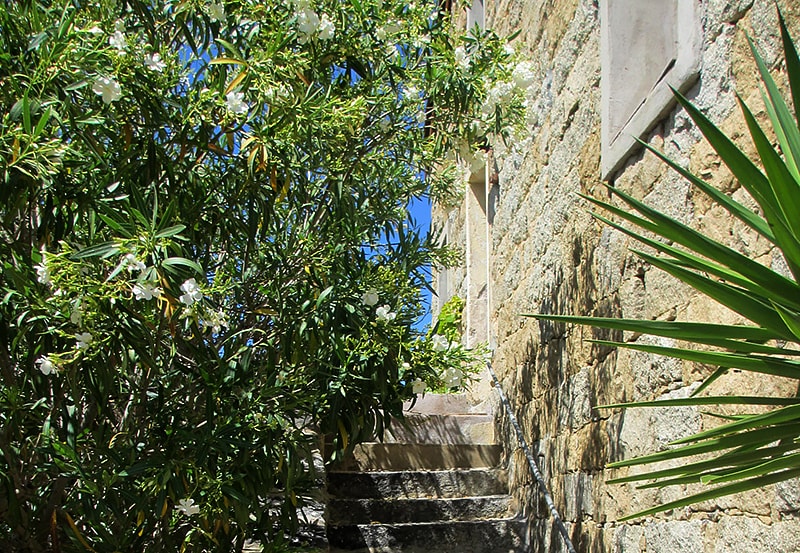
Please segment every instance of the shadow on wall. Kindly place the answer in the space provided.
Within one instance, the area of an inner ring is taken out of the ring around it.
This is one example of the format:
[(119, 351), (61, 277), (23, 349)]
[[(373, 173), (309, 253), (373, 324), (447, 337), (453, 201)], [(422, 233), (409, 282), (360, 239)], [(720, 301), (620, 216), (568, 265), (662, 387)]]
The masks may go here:
[[(577, 550), (584, 552), (605, 550), (603, 534), (586, 526), (587, 517), (594, 513), (592, 481), (608, 462), (621, 456), (619, 440), (622, 414), (595, 410), (596, 405), (624, 400), (624, 392), (613, 384), (617, 361), (616, 349), (603, 345), (586, 343), (585, 340), (622, 341), (622, 331), (588, 327), (574, 327), (560, 322), (537, 320), (538, 329), (527, 342), (513, 395), (524, 430), (561, 514), (570, 525), (571, 538)], [(595, 260), (604, 253), (597, 250), (597, 236), (574, 236), (562, 264), (545, 273), (549, 275), (537, 308), (539, 313), (589, 315), (603, 317), (619, 317), (622, 311), (617, 290), (598, 290), (595, 275)], [(534, 484), (527, 490), (518, 493), (527, 497), (528, 511), (532, 517), (532, 543), (541, 545), (536, 551), (561, 552), (562, 543), (549, 518), (549, 511)], [(524, 483), (528, 477), (518, 476)]]

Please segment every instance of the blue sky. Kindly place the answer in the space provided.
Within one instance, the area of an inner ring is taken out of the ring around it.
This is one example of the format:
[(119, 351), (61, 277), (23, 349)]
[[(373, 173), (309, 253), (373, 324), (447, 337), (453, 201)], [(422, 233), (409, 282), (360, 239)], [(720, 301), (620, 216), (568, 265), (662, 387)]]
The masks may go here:
[[(431, 208), (430, 201), (426, 198), (420, 199), (413, 199), (409, 207), (409, 212), (416, 225), (421, 230), (421, 235), (425, 236), (430, 231), (431, 213)], [(431, 321), (430, 304), (431, 306), (431, 296), (429, 290), (423, 289), (423, 303), (425, 310), (425, 315), (415, 325), (416, 329), (423, 330), (430, 325)]]

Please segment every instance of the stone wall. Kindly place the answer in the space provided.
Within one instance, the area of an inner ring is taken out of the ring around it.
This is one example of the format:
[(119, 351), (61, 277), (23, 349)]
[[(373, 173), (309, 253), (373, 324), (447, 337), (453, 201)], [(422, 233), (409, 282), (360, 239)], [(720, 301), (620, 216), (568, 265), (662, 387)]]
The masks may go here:
[[(688, 395), (711, 369), (631, 351), (617, 351), (585, 341), (604, 338), (661, 342), (665, 340), (545, 322), (520, 316), (527, 312), (735, 322), (737, 317), (630, 254), (630, 239), (594, 220), (578, 193), (609, 198), (600, 179), (600, 70), (598, 4), (590, 0), (487, 0), (487, 25), (502, 34), (520, 30), (517, 45), (536, 65), (539, 86), (528, 138), (508, 149), (496, 148), (499, 182), (491, 231), (491, 330), (496, 348), (493, 363), (532, 447), (579, 552), (783, 552), (800, 550), (799, 485), (793, 482), (627, 523), (617, 522), (624, 515), (686, 494), (690, 489), (637, 490), (632, 486), (606, 484), (607, 480), (627, 473), (603, 468), (609, 462), (657, 450), (669, 441), (718, 423), (693, 408), (595, 410), (596, 405)], [(773, 0), (703, 1), (703, 45), (700, 80), (686, 95), (725, 130), (741, 140), (744, 127), (736, 106), (734, 89), (763, 116), (745, 33), (749, 33), (773, 68), (781, 52)], [(611, 180), (611, 184), (729, 244), (750, 257), (778, 268), (782, 264), (765, 242), (729, 220), (724, 211), (697, 192), (652, 155), (634, 154)], [(725, 191), (746, 198), (683, 111), (674, 109), (645, 139)], [(512, 487), (534, 521), (535, 551), (564, 551), (514, 438), (502, 420), (509, 444)], [(717, 390), (782, 390), (787, 384), (733, 373)], [(796, 37), (800, 38), (800, 1), (778, 1)], [(464, 233), (458, 209), (450, 212), (453, 245)], [(457, 292), (464, 271), (453, 271), (450, 288)]]

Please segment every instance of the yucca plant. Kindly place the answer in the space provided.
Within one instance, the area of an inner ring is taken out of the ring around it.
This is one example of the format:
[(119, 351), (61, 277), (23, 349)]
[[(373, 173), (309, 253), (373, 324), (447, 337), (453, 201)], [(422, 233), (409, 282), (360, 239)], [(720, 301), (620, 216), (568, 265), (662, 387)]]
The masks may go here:
[(689, 348), (602, 341), (598, 342), (718, 367), (688, 398), (624, 404), (605, 407), (733, 405), (770, 407), (764, 412), (729, 417), (723, 425), (673, 442), (668, 450), (610, 464), (610, 468), (648, 465), (664, 461), (680, 461), (675, 468), (648, 471), (610, 481), (614, 483), (648, 481), (643, 488), (696, 483), (711, 485), (704, 491), (630, 515), (626, 519), (643, 516), (773, 484), (800, 475), (800, 397), (704, 396), (708, 386), (732, 368), (800, 380), (800, 211), (800, 60), (783, 18), (779, 17), (794, 114), (751, 40), (750, 46), (763, 82), (762, 97), (779, 146), (775, 148), (747, 105), (737, 97), (759, 159), (753, 162), (695, 106), (676, 91), (676, 97), (727, 166), (760, 207), (759, 215), (643, 142), (643, 145), (738, 219), (773, 244), (785, 259), (792, 276), (785, 276), (758, 263), (735, 250), (609, 186), (609, 191), (627, 206), (626, 210), (592, 197), (582, 197), (629, 224), (621, 224), (595, 212), (593, 216), (655, 250), (657, 254), (635, 251), (643, 260), (663, 270), (746, 318), (753, 324), (741, 325), (534, 314), (536, 318), (660, 336), (690, 343)]

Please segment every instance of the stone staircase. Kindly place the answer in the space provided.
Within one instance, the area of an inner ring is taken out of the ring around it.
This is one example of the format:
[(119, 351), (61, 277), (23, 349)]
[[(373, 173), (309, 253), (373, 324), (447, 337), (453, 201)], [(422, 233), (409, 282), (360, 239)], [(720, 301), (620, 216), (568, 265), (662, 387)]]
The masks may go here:
[(508, 493), (507, 474), (499, 468), (502, 450), (494, 441), (492, 416), (485, 413), (474, 413), (463, 396), (445, 395), (430, 395), (418, 401), (407, 415), (408, 427), (393, 428), (383, 443), (361, 444), (349, 460), (328, 471), (327, 477), (328, 501), (326, 513), (328, 539), (331, 553), (521, 553), (527, 550), (527, 524), (515, 515), (516, 510)]

